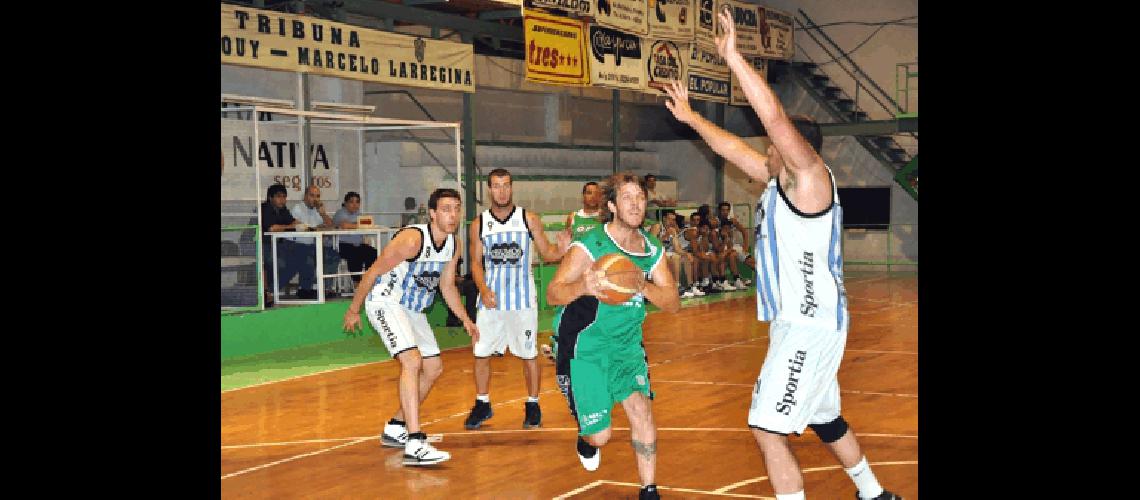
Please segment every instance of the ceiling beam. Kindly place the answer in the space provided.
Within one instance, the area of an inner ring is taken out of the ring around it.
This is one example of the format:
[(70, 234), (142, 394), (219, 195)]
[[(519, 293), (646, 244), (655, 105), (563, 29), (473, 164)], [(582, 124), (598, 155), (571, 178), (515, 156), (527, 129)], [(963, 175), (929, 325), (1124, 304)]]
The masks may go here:
[(491, 20), (508, 19), (521, 18), (522, 14), (521, 9), (504, 9), (500, 10), (491, 10), (479, 12), (478, 17), (481, 20)]
[[(453, 29), (460, 32), (488, 35), (506, 40), (525, 42), (523, 30), (520, 26), (511, 26), (472, 19), (456, 15), (385, 2), (380, 2), (360, 0), (343, 0), (343, 4), (339, 9), (356, 14), (382, 19), (392, 19), (408, 22), (419, 25)], [(306, 0), (310, 4), (320, 4), (321, 0)]]
[(918, 132), (918, 118), (903, 118), (895, 120), (880, 120), (850, 123), (821, 123), (820, 127), (823, 136), (878, 135), (890, 135), (902, 132)]

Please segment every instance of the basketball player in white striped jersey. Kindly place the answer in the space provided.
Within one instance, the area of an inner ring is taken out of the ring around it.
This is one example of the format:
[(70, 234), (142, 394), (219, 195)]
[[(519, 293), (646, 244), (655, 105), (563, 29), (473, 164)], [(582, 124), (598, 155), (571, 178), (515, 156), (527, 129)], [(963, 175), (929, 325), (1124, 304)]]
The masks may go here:
[(406, 226), (396, 233), (377, 259), (364, 275), (344, 316), (345, 331), (358, 331), (361, 325), (359, 311), (363, 303), (370, 322), (393, 357), (401, 362), (401, 373), (398, 385), (399, 407), (394, 416), (385, 426), (381, 436), (381, 445), (404, 448), (404, 465), (430, 465), (448, 460), (451, 454), (436, 449), (429, 443), (420, 426), (419, 407), (442, 372), (442, 364), (438, 344), (424, 312), (433, 302), (437, 289), (441, 291), (447, 305), (462, 321), (465, 329), (476, 342), (479, 338), (478, 328), (467, 315), (455, 283), (455, 277), (458, 257), (456, 233), (462, 218), (460, 195), (455, 189), (440, 188), (431, 193), (428, 204), (431, 223)]
[(809, 118), (788, 117), (774, 92), (735, 47), (735, 26), (729, 11), (717, 12), (723, 33), (716, 38), (717, 50), (740, 81), (745, 94), (772, 142), (764, 156), (739, 138), (723, 130), (689, 109), (687, 87), (678, 81), (665, 88), (670, 98), (665, 105), (678, 120), (692, 126), (712, 148), (755, 180), (768, 184), (757, 204), (755, 251), (757, 267), (758, 318), (769, 323), (769, 348), (754, 389), (748, 421), (763, 454), (769, 478), (778, 500), (804, 500), (803, 475), (788, 443), (787, 433), (799, 434), (809, 426), (826, 444), (856, 485), (856, 499), (894, 500), (901, 497), (883, 489), (870, 469), (853, 432), (841, 416), (837, 373), (845, 346), (848, 324), (840, 247), (842, 218), (834, 176), (819, 154), (822, 143), (820, 127)]
[(525, 415), (523, 425), (526, 429), (541, 426), (541, 412), (538, 400), (540, 388), (540, 367), (537, 361), (537, 298), (531, 263), (531, 240), (544, 262), (555, 262), (561, 259), (570, 243), (570, 233), (559, 231), (556, 245), (547, 240), (540, 217), (514, 204), (511, 175), (506, 169), (495, 169), (488, 174), (491, 207), (472, 220), (469, 230), (469, 248), (472, 276), (479, 289), (476, 321), (481, 338), (473, 344), (476, 401), (464, 425), (468, 430), (478, 429), (484, 421), (493, 416), (489, 395), (490, 373), (490, 355), (501, 356), (508, 350), (523, 362), (529, 399), (524, 404)]

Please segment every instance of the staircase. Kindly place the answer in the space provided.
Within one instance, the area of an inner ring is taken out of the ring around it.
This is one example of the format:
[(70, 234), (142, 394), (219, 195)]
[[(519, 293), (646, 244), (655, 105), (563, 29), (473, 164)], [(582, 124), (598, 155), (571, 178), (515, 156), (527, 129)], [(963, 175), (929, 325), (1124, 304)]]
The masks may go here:
[[(809, 60), (785, 62), (772, 60), (769, 69), (774, 79), (790, 78), (816, 100), (831, 116), (836, 123), (854, 123), (867, 122), (869, 117), (864, 106), (878, 106), (892, 120), (897, 120), (900, 133), (896, 135), (854, 135), (855, 140), (891, 172), (893, 178), (917, 201), (917, 112), (912, 112), (899, 104), (873, 80), (869, 77), (821, 30), (814, 28), (815, 24), (801, 8), (795, 20), (801, 31), (820, 47), (855, 83), (855, 95), (851, 96), (838, 86), (816, 61), (812, 60), (800, 46), (798, 54)], [(911, 139), (913, 155), (895, 138)], [(798, 47), (802, 37), (796, 41)]]

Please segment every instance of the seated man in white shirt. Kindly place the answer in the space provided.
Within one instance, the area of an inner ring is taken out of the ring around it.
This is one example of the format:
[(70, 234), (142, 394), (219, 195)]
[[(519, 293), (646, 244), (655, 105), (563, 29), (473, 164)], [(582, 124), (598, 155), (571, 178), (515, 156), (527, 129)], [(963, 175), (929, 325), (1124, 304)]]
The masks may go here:
[[(311, 184), (306, 190), (302, 202), (294, 205), (290, 211), (294, 218), (306, 226), (305, 230), (330, 230), (335, 228), (332, 218), (325, 212), (321, 198), (320, 188)], [(299, 251), (306, 254), (306, 265), (302, 268), (301, 277), (301, 286), (298, 292), (298, 298), (305, 299), (312, 299), (317, 297), (315, 286), (316, 259), (314, 238), (299, 237), (295, 239)], [(323, 256), (325, 274), (335, 273), (339, 263), (339, 254), (331, 245), (331, 238), (321, 238), (325, 240)], [(333, 295), (327, 291), (333, 282), (330, 277), (326, 282), (326, 296)]]

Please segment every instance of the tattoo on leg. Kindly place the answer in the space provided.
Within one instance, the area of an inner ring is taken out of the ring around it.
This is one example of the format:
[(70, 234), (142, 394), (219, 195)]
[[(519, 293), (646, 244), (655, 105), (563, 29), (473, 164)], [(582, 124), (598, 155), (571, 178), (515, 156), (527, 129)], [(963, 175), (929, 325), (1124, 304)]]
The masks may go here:
[(636, 453), (650, 459), (656, 452), (656, 441), (648, 443), (644, 443), (632, 438), (632, 446), (635, 452)]

